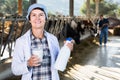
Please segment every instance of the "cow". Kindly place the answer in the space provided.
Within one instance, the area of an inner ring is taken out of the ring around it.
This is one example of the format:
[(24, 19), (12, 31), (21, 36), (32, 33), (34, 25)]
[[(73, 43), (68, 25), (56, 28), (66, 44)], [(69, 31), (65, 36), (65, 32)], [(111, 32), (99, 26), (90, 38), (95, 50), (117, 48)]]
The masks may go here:
[(79, 44), (80, 42), (80, 36), (79, 32), (77, 28), (77, 23), (73, 20), (69, 21), (71, 22), (66, 22), (66, 23), (62, 30), (62, 34), (63, 34), (65, 38), (70, 37), (74, 39), (76, 44)]

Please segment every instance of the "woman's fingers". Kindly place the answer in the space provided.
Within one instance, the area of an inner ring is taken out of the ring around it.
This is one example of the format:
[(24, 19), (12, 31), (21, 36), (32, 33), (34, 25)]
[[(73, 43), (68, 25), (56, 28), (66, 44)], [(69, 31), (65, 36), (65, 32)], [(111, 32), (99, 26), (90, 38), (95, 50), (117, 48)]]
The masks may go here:
[(31, 67), (40, 65), (40, 60), (38, 56), (34, 55), (32, 55), (28, 61), (28, 66), (30, 66)]

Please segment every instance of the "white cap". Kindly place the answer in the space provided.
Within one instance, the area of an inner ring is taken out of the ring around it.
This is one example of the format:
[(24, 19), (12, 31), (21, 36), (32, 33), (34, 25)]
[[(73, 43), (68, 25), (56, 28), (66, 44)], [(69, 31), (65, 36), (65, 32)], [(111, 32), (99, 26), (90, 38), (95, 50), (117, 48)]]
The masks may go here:
[(44, 9), (43, 10), (44, 12), (47, 20), (48, 16), (46, 6), (45, 6), (42, 4), (34, 3), (36, 4), (32, 4), (28, 9), (27, 16), (26, 17), (29, 21), (29, 16), (32, 10), (36, 8)]

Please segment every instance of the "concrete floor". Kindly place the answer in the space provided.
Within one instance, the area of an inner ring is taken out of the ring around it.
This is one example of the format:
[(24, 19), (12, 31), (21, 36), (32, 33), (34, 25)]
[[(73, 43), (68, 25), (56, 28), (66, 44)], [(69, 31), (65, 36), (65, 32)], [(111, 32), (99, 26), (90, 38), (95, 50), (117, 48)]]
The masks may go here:
[[(76, 51), (75, 51), (71, 54), (73, 55), (69, 63), (68, 64), (66, 71), (62, 72), (61, 73), (60, 71), (61, 77), (62, 75), (61, 80), (120, 80), (120, 75), (119, 77), (120, 73), (120, 37), (114, 37), (116, 36), (112, 37), (109, 37), (108, 42), (106, 46), (104, 46), (104, 43), (102, 46), (98, 46), (86, 47), (87, 48), (83, 50), (85, 51), (80, 51), (80, 48), (77, 53), (76, 55)], [(86, 55), (83, 55), (84, 54)]]
[(98, 66), (113, 67), (118, 67), (119, 69), (120, 66), (117, 64), (120, 63), (120, 37), (109, 37), (109, 40), (106, 46), (103, 44), (102, 46), (98, 47), (93, 50), (93, 54), (91, 54), (92, 56), (90, 60), (90, 62), (89, 60), (87, 64), (92, 64)]

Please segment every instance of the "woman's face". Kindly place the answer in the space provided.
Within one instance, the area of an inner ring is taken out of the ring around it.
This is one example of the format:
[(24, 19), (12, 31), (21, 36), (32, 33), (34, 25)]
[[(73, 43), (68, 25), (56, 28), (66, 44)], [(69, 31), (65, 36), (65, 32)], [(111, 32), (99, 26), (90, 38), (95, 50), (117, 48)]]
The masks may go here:
[(31, 11), (30, 16), (30, 22), (32, 26), (33, 29), (44, 29), (45, 24), (46, 20), (45, 14), (42, 10), (38, 9), (35, 9)]

